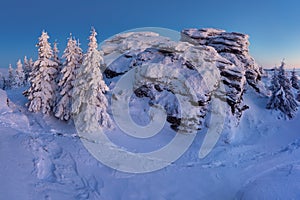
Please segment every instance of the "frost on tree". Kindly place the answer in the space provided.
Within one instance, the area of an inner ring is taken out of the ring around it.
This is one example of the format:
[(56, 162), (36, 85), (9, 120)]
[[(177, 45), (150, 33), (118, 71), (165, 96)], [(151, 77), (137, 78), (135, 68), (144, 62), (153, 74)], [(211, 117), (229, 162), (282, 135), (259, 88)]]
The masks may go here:
[(108, 103), (105, 95), (104, 95), (108, 88), (103, 79), (102, 74), (100, 70), (100, 65), (104, 62), (101, 53), (96, 49), (98, 48), (95, 29), (92, 29), (91, 34), (89, 38), (89, 47), (87, 52), (84, 56), (82, 66), (76, 71), (76, 79), (74, 85), (73, 96), (72, 112), (78, 128), (82, 131), (95, 131), (99, 126), (104, 127), (111, 127), (111, 121), (110, 117), (107, 112)]
[(74, 82), (76, 77), (75, 72), (79, 67), (81, 63), (82, 59), (82, 51), (78, 44), (77, 45), (77, 41), (70, 36), (69, 40), (68, 41), (67, 46), (64, 52), (63, 57), (65, 61), (60, 72), (60, 76), (58, 84), (59, 88), (58, 100), (54, 111), (57, 118), (68, 121), (71, 117), (71, 113), (72, 95), (74, 86)]
[(20, 59), (19, 59), (17, 63), (17, 66), (15, 76), (15, 87), (21, 87), (25, 85), (25, 74), (23, 68), (23, 66)]
[(297, 103), (294, 96), (292, 91), (291, 88), (292, 87), (290, 82), (286, 75), (284, 68), (285, 63), (283, 61), (279, 69), (275, 69), (274, 74), (272, 78), (270, 90), (271, 90), (272, 94), (267, 105), (267, 109), (272, 109), (279, 110), (286, 116), (290, 119), (294, 117), (297, 111), (298, 104)]
[(292, 87), (296, 89), (300, 89), (299, 84), (298, 76), (297, 75), (295, 70), (294, 68), (291, 74), (291, 81)]
[(38, 60), (34, 62), (33, 70), (30, 74), (30, 88), (24, 93), (28, 98), (29, 102), (27, 103), (29, 111), (36, 112), (41, 111), (45, 114), (49, 113), (53, 108), (55, 100), (56, 83), (55, 82), (57, 71), (58, 64), (52, 60), (53, 58), (53, 52), (50, 45), (48, 41), (49, 37), (47, 33), (43, 31), (41, 37), (40, 35), (39, 41), (37, 45), (38, 49)]

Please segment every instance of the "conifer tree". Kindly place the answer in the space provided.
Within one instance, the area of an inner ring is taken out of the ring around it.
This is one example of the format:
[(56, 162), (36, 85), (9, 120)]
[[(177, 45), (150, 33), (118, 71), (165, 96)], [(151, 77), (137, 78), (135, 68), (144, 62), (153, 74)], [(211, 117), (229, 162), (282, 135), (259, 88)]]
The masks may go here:
[(111, 127), (111, 121), (110, 117), (107, 112), (107, 108), (108, 104), (105, 94), (108, 90), (107, 86), (103, 80), (102, 74), (100, 70), (100, 65), (104, 62), (101, 53), (97, 50), (98, 46), (96, 37), (97, 33), (93, 27), (89, 39), (90, 40), (87, 53), (84, 55), (83, 62), (81, 66), (76, 73), (76, 79), (74, 85), (73, 95), (72, 112), (77, 122), (78, 128), (84, 131), (93, 131), (97, 130), (98, 126), (105, 127)]
[(24, 67), (25, 79), (27, 80), (28, 77), (31, 70), (30, 70), (29, 66), (29, 62), (26, 55), (25, 57), (24, 55), (23, 63)]
[(24, 66), (23, 68), (25, 76), (25, 81), (26, 85), (29, 81), (28, 78), (29, 80), (29, 75), (32, 70), (33, 66), (32, 61), (32, 59), (28, 60), (26, 55), (24, 58), (23, 64)]
[(278, 70), (275, 69), (274, 75), (273, 75), (271, 83), (271, 87), (270, 87), (272, 94), (267, 105), (267, 109), (272, 109), (279, 110), (286, 116), (291, 119), (295, 116), (297, 110), (298, 105), (294, 97), (293, 93), (291, 89), (291, 84), (287, 76), (284, 68), (285, 64), (283, 61), (282, 63)]
[(295, 68), (294, 68), (291, 74), (291, 81), (292, 87), (298, 90), (300, 89), (299, 84), (299, 82), (298, 77), (296, 73)]
[[(53, 61), (57, 63), (58, 64), (57, 67), (57, 75), (56, 75), (58, 79), (58, 75), (61, 69), (62, 65), (61, 58), (60, 60), (59, 53), (58, 45), (57, 41), (55, 41), (53, 47)], [(57, 80), (56, 80), (57, 82), (59, 81)]]
[(53, 45), (53, 61), (57, 62), (59, 65), (61, 62), (59, 56), (59, 51), (57, 46), (58, 44), (56, 40)]
[(22, 63), (20, 59), (19, 59), (17, 63), (16, 73), (15, 78), (15, 83), (16, 87), (21, 87), (25, 85), (25, 74), (24, 72)]
[(5, 88), (8, 89), (14, 88), (16, 87), (15, 84), (15, 74), (14, 69), (13, 69), (11, 64), (9, 64), (8, 75), (8, 77), (5, 83)]
[(75, 76), (75, 72), (79, 67), (81, 63), (82, 57), (82, 51), (80, 47), (78, 45), (76, 40), (72, 38), (71, 34), (70, 37), (68, 41), (67, 46), (64, 52), (63, 57), (65, 61), (60, 72), (60, 78), (58, 82), (59, 90), (59, 94), (57, 104), (55, 108), (55, 116), (60, 119), (68, 121), (71, 117), (71, 111), (72, 95), (74, 86)]
[(28, 105), (29, 111), (36, 112), (42, 111), (42, 113), (47, 114), (52, 110), (55, 102), (56, 82), (55, 82), (57, 71), (58, 64), (52, 60), (53, 58), (53, 52), (50, 45), (48, 41), (49, 37), (47, 33), (43, 30), (41, 37), (40, 35), (39, 41), (37, 45), (38, 49), (38, 60), (34, 62), (34, 66), (29, 79), (31, 84), (29, 89), (24, 93), (28, 98), (29, 101), (27, 105)]

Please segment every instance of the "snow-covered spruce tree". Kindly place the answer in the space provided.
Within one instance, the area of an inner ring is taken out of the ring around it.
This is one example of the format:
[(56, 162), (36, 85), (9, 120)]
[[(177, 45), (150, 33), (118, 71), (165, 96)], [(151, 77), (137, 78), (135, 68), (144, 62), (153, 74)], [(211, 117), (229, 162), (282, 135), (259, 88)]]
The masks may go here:
[(58, 64), (57, 68), (57, 72), (58, 74), (61, 69), (61, 65), (62, 66), (61, 60), (59, 56), (59, 54), (58, 46), (57, 46), (58, 44), (56, 40), (53, 45), (53, 61), (57, 63)]
[(23, 62), (24, 67), (25, 81), (26, 83), (28, 80), (29, 74), (31, 70), (29, 64), (29, 60), (28, 62), (27, 56), (25, 56)]
[(271, 84), (269, 88), (272, 94), (267, 105), (267, 109), (272, 109), (279, 108), (280, 104), (280, 100), (276, 95), (276, 94), (280, 89), (281, 86), (280, 85), (278, 79), (278, 69), (276, 68), (274, 68), (274, 72), (271, 80)]
[(25, 85), (25, 74), (24, 72), (22, 63), (20, 59), (19, 59), (17, 63), (16, 73), (15, 77), (15, 81), (16, 87), (21, 87)]
[(31, 73), (33, 66), (33, 62), (31, 57), (28, 61), (27, 56), (24, 57), (23, 66), (24, 66), (23, 68), (25, 76), (25, 82), (26, 84), (29, 83), (29, 74)]
[(289, 80), (286, 75), (286, 73), (284, 67), (285, 63), (283, 61), (282, 63), (278, 70), (275, 69), (274, 75), (273, 75), (271, 83), (271, 87), (270, 87), (272, 94), (267, 105), (267, 109), (272, 109), (279, 110), (286, 116), (291, 119), (295, 116), (297, 110), (298, 105), (294, 97), (293, 93), (291, 89), (291, 84)]
[(68, 121), (71, 117), (72, 94), (73, 92), (75, 77), (75, 72), (79, 67), (81, 63), (82, 59), (82, 50), (77, 44), (76, 40), (72, 38), (71, 34), (70, 37), (68, 41), (67, 46), (64, 52), (63, 57), (65, 61), (60, 72), (58, 84), (59, 88), (59, 92), (56, 106), (54, 110), (55, 116), (60, 119)]
[[(57, 86), (58, 86), (59, 78), (59, 72), (61, 71), (62, 65), (61, 60), (59, 56), (58, 44), (56, 40), (55, 41), (53, 44), (53, 58), (52, 60), (57, 63), (57, 67), (56, 68), (57, 72), (54, 76), (56, 77), (55, 81)], [(57, 99), (59, 96), (59, 91), (57, 88), (56, 92), (55, 96), (56, 96), (55, 100), (55, 104), (53, 108), (54, 110), (55, 108), (57, 103)]]
[(31, 84), (29, 89), (24, 93), (28, 98), (29, 102), (27, 104), (29, 111), (35, 112), (42, 111), (42, 113), (47, 114), (52, 110), (55, 102), (55, 97), (56, 85), (55, 81), (57, 72), (57, 63), (52, 60), (53, 56), (53, 52), (50, 45), (48, 41), (49, 37), (47, 33), (43, 31), (41, 37), (40, 35), (39, 41), (37, 45), (38, 49), (38, 60), (34, 62), (34, 66), (29, 79)]
[(55, 41), (53, 45), (53, 61), (58, 62), (56, 63), (60, 63), (59, 52), (57, 45), (58, 45), (57, 41)]
[(79, 38), (76, 43), (77, 44), (76, 47), (75, 51), (79, 56), (80, 54), (80, 58), (81, 58), (79, 62), (81, 63), (79, 64), (82, 64), (83, 54), (81, 47), (80, 48), (81, 42), (80, 44)]
[(300, 89), (298, 77), (296, 73), (295, 68), (294, 68), (291, 74), (291, 81), (292, 87), (298, 90)]
[(9, 64), (8, 75), (8, 77), (6, 81), (5, 82), (5, 88), (8, 89), (14, 88), (16, 87), (15, 80), (15, 74), (14, 69), (13, 69), (11, 64)]
[(107, 112), (107, 108), (108, 104), (106, 97), (104, 94), (109, 89), (103, 80), (102, 74), (100, 70), (100, 65), (104, 62), (101, 53), (96, 49), (98, 48), (96, 36), (97, 34), (93, 27), (89, 39), (89, 47), (87, 52), (84, 56), (82, 65), (76, 72), (76, 79), (74, 83), (74, 88), (72, 97), (73, 101), (72, 106), (72, 112), (74, 116), (75, 123), (76, 123), (78, 128), (82, 131), (87, 131), (92, 132), (96, 130), (99, 126), (104, 127), (111, 127), (111, 121), (110, 117)]

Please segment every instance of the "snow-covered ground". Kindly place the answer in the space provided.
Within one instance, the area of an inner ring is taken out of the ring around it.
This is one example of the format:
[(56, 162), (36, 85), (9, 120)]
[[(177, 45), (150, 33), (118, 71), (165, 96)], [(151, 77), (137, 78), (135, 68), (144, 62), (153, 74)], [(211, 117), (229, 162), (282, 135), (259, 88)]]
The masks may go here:
[[(23, 200), (40, 200), (103, 199), (107, 200), (124, 199), (153, 199), (157, 200), (184, 199), (300, 199), (300, 193), (300, 114), (295, 119), (287, 121), (277, 118), (277, 113), (265, 109), (267, 98), (258, 96), (250, 87), (244, 97), (245, 103), (251, 107), (243, 114), (239, 127), (223, 130), (223, 134), (216, 146), (208, 156), (203, 159), (199, 159), (198, 152), (203, 140), (206, 130), (204, 129), (199, 132), (190, 148), (184, 153), (182, 157), (167, 167), (158, 171), (144, 174), (133, 174), (120, 172), (105, 166), (98, 161), (85, 149), (72, 124), (67, 124), (51, 117), (35, 114), (28, 112), (24, 105), (27, 100), (21, 95), (24, 88), (5, 91), (0, 90), (0, 199)], [(174, 136), (174, 132), (166, 125), (159, 136), (147, 144), (136, 141), (131, 142), (129, 137), (124, 136), (118, 129), (111, 131), (109, 138), (118, 145), (127, 145), (129, 150), (147, 151), (161, 147)], [(234, 135), (234, 139), (228, 144), (227, 135)], [(132, 110), (132, 115), (139, 115), (138, 111)]]

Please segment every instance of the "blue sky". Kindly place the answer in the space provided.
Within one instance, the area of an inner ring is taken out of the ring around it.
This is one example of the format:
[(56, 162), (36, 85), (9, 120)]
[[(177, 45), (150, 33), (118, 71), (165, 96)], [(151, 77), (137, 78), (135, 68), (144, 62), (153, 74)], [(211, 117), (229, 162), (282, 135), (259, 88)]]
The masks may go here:
[(259, 63), (267, 67), (273, 66), (280, 63), (281, 59), (285, 58), (289, 67), (300, 67), (300, 2), (295, 0), (278, 1), (274, 0), (254, 0), (250, 1), (232, 0), (215, 0), (211, 1), (193, 0), (176, 1), (152, 0), (144, 1), (140, 0), (126, 1), (108, 0), (110, 1), (93, 0), (6, 0), (1, 2), (0, 11), (0, 67), (6, 67), (10, 63), (15, 64), (18, 58), (23, 58), (25, 54), (30, 57), (36, 58), (37, 52), (35, 45), (39, 36), (44, 29), (49, 33), (51, 42), (58, 39), (60, 51), (63, 51), (70, 32), (81, 40), (82, 48), (86, 49), (90, 27), (94, 26), (99, 34), (99, 42), (117, 33), (130, 29), (142, 27), (162, 27), (180, 31), (185, 28), (196, 28), (211, 27), (250, 34), (251, 53)]

